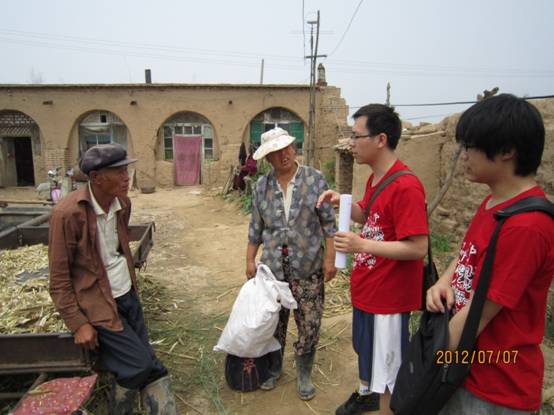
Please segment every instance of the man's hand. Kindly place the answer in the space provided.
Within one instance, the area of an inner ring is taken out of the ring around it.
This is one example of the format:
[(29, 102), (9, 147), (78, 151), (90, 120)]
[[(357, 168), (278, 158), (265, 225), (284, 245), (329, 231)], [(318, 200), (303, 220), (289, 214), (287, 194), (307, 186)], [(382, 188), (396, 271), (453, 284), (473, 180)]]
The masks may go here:
[(350, 231), (345, 232), (336, 232), (334, 239), (334, 246), (336, 251), (347, 253), (356, 253), (363, 252), (364, 244), (366, 242), (370, 242), (365, 240), (358, 235)]
[(334, 256), (331, 258), (325, 258), (323, 265), (324, 280), (325, 282), (329, 282), (331, 280), (335, 277), (337, 272), (337, 268), (335, 266), (335, 260)]
[(251, 279), (251, 278), (255, 277), (256, 273), (256, 269), (255, 260), (247, 260), (246, 267), (246, 275), (247, 279)]
[(97, 333), (94, 327), (90, 323), (86, 323), (81, 325), (74, 334), (74, 340), (75, 344), (80, 345), (89, 349), (94, 350), (98, 345)]
[(443, 299), (446, 300), (446, 304), (449, 311), (454, 303), (454, 293), (449, 280), (447, 279), (441, 278), (430, 288), (427, 290), (426, 297), (426, 306), (428, 311), (433, 312), (445, 312), (445, 308), (443, 303)]
[(320, 209), (320, 206), (324, 203), (329, 203), (334, 207), (338, 207), (340, 202), (340, 195), (339, 193), (332, 190), (326, 190), (320, 195), (316, 204), (316, 208)]

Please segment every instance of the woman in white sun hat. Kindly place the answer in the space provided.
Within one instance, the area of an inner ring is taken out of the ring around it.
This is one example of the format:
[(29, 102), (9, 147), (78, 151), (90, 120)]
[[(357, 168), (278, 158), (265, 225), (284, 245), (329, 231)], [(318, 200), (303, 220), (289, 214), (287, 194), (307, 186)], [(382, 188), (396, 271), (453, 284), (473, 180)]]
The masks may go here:
[[(296, 160), (296, 150), (293, 143), (295, 139), (283, 129), (275, 128), (261, 135), (261, 144), (252, 157), (257, 160), (264, 158), (272, 165), (273, 169), (257, 181), (253, 194), (252, 213), (249, 229), (246, 265), (246, 278), (252, 278), (256, 272), (255, 258), (259, 247), (263, 245), (260, 261), (268, 266), (279, 280), (288, 281), (294, 297), (298, 303), (298, 309), (293, 311), (298, 331), (298, 339), (294, 344), (297, 372), (297, 391), (300, 399), (307, 400), (314, 398), (315, 388), (311, 381), (311, 372), (318, 341), (324, 301), (324, 281), (329, 281), (335, 276), (333, 236), (336, 231), (335, 214), (329, 203), (316, 210), (316, 203), (320, 194), (328, 188), (323, 174), (314, 168), (300, 165)], [(271, 354), (270, 378), (260, 386), (263, 390), (273, 389), (282, 372), (282, 359), (286, 338), (289, 310), (282, 308), (275, 336), (281, 344), (282, 349)]]

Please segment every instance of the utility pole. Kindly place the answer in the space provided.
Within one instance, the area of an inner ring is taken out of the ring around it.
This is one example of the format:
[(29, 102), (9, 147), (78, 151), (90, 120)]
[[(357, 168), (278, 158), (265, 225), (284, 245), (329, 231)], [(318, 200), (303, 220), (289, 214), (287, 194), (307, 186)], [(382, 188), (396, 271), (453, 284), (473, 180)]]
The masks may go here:
[(261, 67), (260, 80), (260, 84), (263, 84), (264, 70), (264, 60), (262, 57), (261, 63)]
[(386, 105), (389, 106), (390, 106), (390, 88), (391, 90), (390, 82), (387, 82), (387, 87), (386, 92), (387, 90)]
[[(317, 20), (306, 22), (311, 25), (310, 50), (310, 55), (305, 57), (306, 59), (310, 59), (310, 88), (308, 134), (305, 146), (306, 160), (306, 164), (312, 167), (314, 163), (315, 137), (315, 103), (316, 99), (315, 94), (317, 58), (323, 57), (327, 57), (327, 55), (318, 55), (319, 30), (320, 28), (320, 12), (318, 9), (317, 14)], [(316, 26), (315, 47), (314, 44), (314, 24)]]

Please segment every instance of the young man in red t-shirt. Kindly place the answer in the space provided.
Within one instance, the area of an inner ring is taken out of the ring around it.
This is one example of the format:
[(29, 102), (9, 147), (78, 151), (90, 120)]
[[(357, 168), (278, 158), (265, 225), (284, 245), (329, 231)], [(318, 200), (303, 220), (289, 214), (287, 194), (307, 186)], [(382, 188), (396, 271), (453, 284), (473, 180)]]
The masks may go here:
[[(428, 230), (423, 186), (415, 175), (409, 174), (399, 176), (386, 186), (368, 209), (368, 203), (372, 194), (382, 182), (397, 171), (409, 169), (394, 154), (401, 132), (401, 123), (393, 108), (379, 104), (371, 104), (361, 108), (355, 113), (351, 139), (352, 152), (357, 163), (370, 165), (373, 173), (369, 178), (363, 199), (352, 206), (351, 220), (363, 225), (361, 235), (350, 232), (337, 232), (335, 238), (336, 251), (354, 253), (351, 278), (351, 293), (353, 308), (353, 345), (358, 357), (360, 387), (347, 401), (337, 408), (336, 415), (353, 415), (380, 409), (381, 414), (390, 414), (389, 401), (401, 361), (403, 345), (408, 341), (408, 323), (410, 311), (420, 309), (421, 299), (423, 258), (427, 252)], [(340, 195), (336, 192), (326, 191), (320, 197), (318, 203), (329, 202), (338, 205)]]
[[(547, 295), (554, 273), (554, 222), (546, 213), (530, 212), (516, 215), (508, 219), (500, 231), (490, 284), (480, 323), (476, 347), (477, 356), (463, 385), (446, 405), (441, 414), (472, 414), (481, 413), (526, 414), (540, 410), (544, 363), (540, 346), (544, 333)], [(537, 185), (534, 177), (541, 161), (545, 132), (541, 116), (535, 107), (526, 101), (511, 95), (503, 94), (477, 103), (463, 114), (457, 126), (456, 138), (465, 148), (463, 155), (466, 176), (470, 181), (487, 184), (491, 193), (480, 205), (464, 237), (458, 258), (453, 261), (440, 279), (427, 293), (427, 310), (444, 312), (443, 299), (449, 309), (453, 306), (455, 313), (450, 322), (450, 350), (457, 348), (479, 278), (488, 244), (496, 223), (493, 214), (521, 199), (532, 196), (545, 197), (544, 191)]]

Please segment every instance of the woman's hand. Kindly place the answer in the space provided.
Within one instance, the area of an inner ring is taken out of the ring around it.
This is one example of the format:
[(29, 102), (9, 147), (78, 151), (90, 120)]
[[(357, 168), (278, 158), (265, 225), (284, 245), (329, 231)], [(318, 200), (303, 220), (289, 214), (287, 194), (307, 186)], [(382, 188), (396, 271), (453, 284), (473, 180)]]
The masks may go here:
[(256, 274), (256, 267), (255, 260), (247, 260), (246, 265), (246, 278), (249, 279), (253, 278)]
[(323, 265), (324, 280), (325, 282), (329, 282), (331, 280), (335, 277), (337, 272), (337, 268), (335, 266), (335, 261), (334, 254), (332, 258), (325, 258)]
[(320, 195), (316, 204), (316, 208), (320, 209), (320, 206), (324, 203), (329, 203), (334, 207), (338, 207), (340, 202), (340, 195), (338, 192), (331, 190), (326, 190)]

